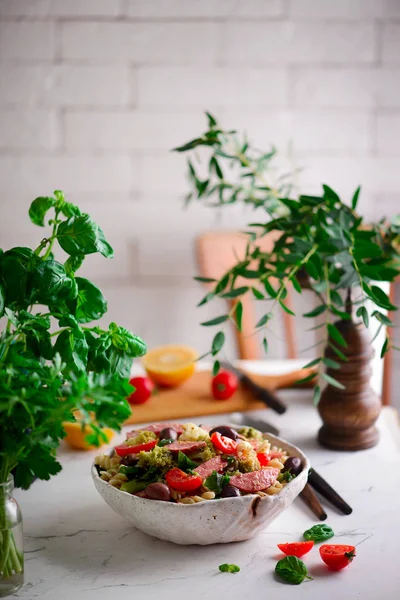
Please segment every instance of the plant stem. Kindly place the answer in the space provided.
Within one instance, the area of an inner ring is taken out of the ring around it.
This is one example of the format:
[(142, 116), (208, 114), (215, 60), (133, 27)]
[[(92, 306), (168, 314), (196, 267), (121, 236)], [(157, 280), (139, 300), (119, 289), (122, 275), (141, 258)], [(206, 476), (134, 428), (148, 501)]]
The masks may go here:
[(345, 303), (346, 311), (351, 317), (352, 314), (352, 303), (351, 292), (351, 288), (348, 288), (347, 290), (347, 294)]

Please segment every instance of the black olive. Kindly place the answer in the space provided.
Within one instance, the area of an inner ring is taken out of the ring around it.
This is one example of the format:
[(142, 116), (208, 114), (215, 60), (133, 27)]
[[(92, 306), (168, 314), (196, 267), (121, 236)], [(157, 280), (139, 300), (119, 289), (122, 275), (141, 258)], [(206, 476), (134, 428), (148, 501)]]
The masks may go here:
[(221, 498), (236, 497), (241, 495), (239, 489), (233, 486), (228, 484), (222, 490), (221, 494)]
[(147, 486), (145, 490), (146, 496), (150, 499), (158, 500), (163, 501), (170, 501), (170, 491), (167, 485), (157, 482), (156, 483), (152, 483)]
[(235, 440), (238, 438), (238, 434), (235, 430), (228, 426), (221, 425), (216, 427), (212, 429), (209, 433), (210, 437), (214, 432), (219, 432), (222, 436), (227, 437), (233, 440)]
[(138, 460), (138, 455), (132, 454), (130, 455), (126, 455), (126, 456), (122, 458), (121, 463), (122, 464), (129, 467), (131, 466), (135, 466), (137, 464)]
[(165, 427), (167, 428), (162, 429), (159, 435), (159, 439), (161, 440), (166, 439), (170, 439), (174, 441), (177, 440), (178, 435), (174, 428), (169, 427)]
[(288, 457), (285, 462), (284, 464), (284, 468), (282, 469), (282, 473), (289, 471), (292, 475), (296, 475), (297, 476), (302, 470), (302, 464), (300, 458), (296, 457)]

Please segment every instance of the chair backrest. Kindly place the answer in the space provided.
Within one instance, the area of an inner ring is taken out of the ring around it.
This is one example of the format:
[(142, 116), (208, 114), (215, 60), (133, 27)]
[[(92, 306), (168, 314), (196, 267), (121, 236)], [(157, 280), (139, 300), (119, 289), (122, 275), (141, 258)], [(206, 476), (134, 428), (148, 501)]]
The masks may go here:
[[(244, 234), (237, 232), (211, 232), (199, 236), (196, 241), (196, 254), (201, 276), (216, 279), (220, 279), (225, 272), (233, 267), (245, 254), (248, 237)], [(242, 299), (243, 310), (242, 333), (235, 329), (239, 358), (252, 360), (261, 358), (261, 351), (259, 339), (253, 335), (256, 322), (255, 306), (251, 296), (248, 292)], [(282, 310), (287, 358), (297, 358), (294, 318)], [(275, 241), (279, 236), (279, 232), (271, 232), (259, 240), (258, 245), (263, 252), (270, 252)], [(289, 289), (285, 302), (291, 308), (291, 294)], [(238, 281), (238, 285), (248, 285), (248, 280)]]

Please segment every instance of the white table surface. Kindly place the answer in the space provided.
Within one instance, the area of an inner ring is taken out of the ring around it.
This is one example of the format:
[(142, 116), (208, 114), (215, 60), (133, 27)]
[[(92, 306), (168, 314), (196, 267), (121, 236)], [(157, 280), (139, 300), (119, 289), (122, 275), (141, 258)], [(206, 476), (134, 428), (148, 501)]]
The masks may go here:
[[(311, 392), (290, 390), (279, 393), (290, 407), (282, 417), (270, 411), (253, 411), (251, 415), (262, 416), (279, 427), (281, 436), (302, 448), (309, 456), (313, 465), (349, 503), (355, 511), (349, 516), (344, 516), (326, 504), (329, 524), (337, 534), (330, 542), (356, 545), (357, 557), (348, 569), (334, 574), (327, 570), (315, 549), (304, 559), (314, 580), (293, 587), (275, 579), (274, 568), (280, 556), (276, 543), (301, 540), (303, 531), (317, 522), (314, 516), (299, 498), (268, 529), (252, 540), (234, 544), (211, 546), (179, 546), (150, 537), (136, 530), (126, 521), (109, 508), (95, 490), (90, 475), (90, 466), (96, 452), (76, 452), (63, 447), (59, 453), (64, 470), (48, 482), (36, 481), (29, 491), (16, 491), (24, 516), (26, 571), (26, 584), (15, 597), (28, 600), (140, 600), (190, 598), (194, 599), (226, 597), (230, 600), (252, 597), (279, 600), (302, 598), (313, 600), (355, 600), (395, 600), (400, 597), (400, 572), (398, 555), (400, 534), (400, 431), (396, 412), (388, 407), (383, 410), (378, 425), (382, 439), (376, 448), (356, 453), (341, 453), (323, 449), (316, 443), (316, 433), (320, 423), (318, 415), (311, 402)], [(219, 573), (218, 566), (225, 562), (238, 564), (242, 570), (237, 574)], [(201, 418), (202, 423), (227, 422), (227, 417)], [(256, 369), (271, 372), (271, 367), (257, 365)], [(280, 370), (288, 370), (287, 362)]]

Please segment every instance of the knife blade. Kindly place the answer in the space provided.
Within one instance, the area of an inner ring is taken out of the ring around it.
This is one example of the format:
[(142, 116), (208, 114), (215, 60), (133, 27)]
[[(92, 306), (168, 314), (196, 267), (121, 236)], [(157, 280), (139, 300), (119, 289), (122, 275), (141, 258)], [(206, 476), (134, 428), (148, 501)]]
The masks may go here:
[(249, 376), (232, 365), (228, 361), (224, 361), (220, 363), (223, 368), (234, 373), (238, 378), (244, 387), (250, 391), (256, 399), (262, 402), (279, 414), (282, 414), (286, 412), (287, 408), (271, 391), (266, 388), (264, 388), (253, 381)]

